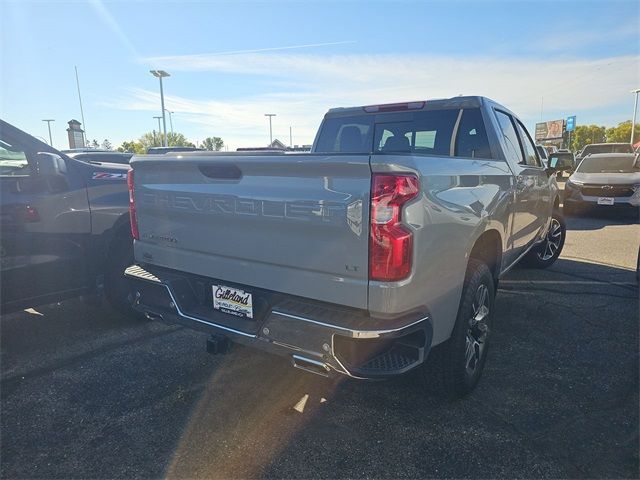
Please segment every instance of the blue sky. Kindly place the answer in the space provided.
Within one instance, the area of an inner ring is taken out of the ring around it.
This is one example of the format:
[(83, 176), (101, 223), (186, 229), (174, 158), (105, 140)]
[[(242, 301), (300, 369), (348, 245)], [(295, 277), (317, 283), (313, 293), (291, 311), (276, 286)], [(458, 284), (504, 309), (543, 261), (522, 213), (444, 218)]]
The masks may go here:
[(291, 125), (294, 144), (310, 143), (324, 112), (330, 107), (447, 97), (462, 94), (485, 94), (506, 105), (522, 117), (530, 129), (542, 116), (546, 121), (576, 114), (578, 124), (596, 123), (610, 126), (630, 118), (634, 104), (629, 90), (640, 87), (640, 1), (494, 1), (444, 2), (378, 1), (273, 1), (269, 2), (213, 1), (0, 1), (0, 117), (31, 133), (48, 139), (44, 118), (53, 118), (54, 146), (67, 148), (66, 121), (80, 118), (73, 65), (79, 70), (88, 138), (107, 139), (116, 145), (156, 128), (157, 122), (152, 117), (160, 114), (158, 82), (149, 72), (149, 68), (163, 68), (172, 75), (165, 82), (166, 107), (173, 111), (174, 128), (195, 142), (209, 136), (221, 136), (231, 148), (268, 144), (268, 123), (263, 113), (274, 113), (274, 136), (287, 141)]

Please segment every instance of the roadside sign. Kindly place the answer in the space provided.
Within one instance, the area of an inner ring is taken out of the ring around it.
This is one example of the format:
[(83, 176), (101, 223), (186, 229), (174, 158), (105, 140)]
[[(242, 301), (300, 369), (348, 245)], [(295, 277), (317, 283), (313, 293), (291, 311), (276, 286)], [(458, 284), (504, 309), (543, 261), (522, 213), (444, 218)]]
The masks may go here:
[(565, 131), (570, 132), (575, 130), (576, 122), (576, 116), (571, 116), (566, 119), (566, 122)]

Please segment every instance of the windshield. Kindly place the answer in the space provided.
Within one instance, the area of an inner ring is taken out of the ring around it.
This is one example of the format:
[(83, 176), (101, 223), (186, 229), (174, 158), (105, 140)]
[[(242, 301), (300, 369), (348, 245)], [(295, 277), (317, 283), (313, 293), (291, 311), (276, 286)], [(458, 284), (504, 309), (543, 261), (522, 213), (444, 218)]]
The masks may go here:
[(631, 156), (627, 157), (588, 157), (583, 160), (576, 171), (583, 173), (632, 173), (638, 171), (638, 166), (634, 164), (635, 158)]

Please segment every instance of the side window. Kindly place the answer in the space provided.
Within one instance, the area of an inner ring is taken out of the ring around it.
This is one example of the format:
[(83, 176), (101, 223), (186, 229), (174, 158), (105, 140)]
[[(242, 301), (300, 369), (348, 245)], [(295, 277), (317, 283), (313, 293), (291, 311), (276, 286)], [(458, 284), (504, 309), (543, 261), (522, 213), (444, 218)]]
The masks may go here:
[(496, 110), (495, 112), (501, 131), (506, 149), (505, 153), (507, 157), (515, 163), (522, 164), (524, 163), (524, 159), (516, 131), (510, 116), (503, 112)]
[(458, 129), (456, 139), (454, 155), (459, 157), (480, 158), (486, 158), (488, 159), (492, 157), (487, 135), (480, 109), (478, 108), (464, 109)]
[(522, 143), (523, 148), (525, 155), (525, 163), (529, 166), (534, 166), (539, 167), (541, 166), (535, 146), (532, 141), (528, 133), (525, 128), (520, 121), (516, 121), (518, 132), (520, 136)]
[(30, 173), (30, 169), (25, 152), (18, 146), (15, 146), (0, 140), (0, 176), (28, 176)]
[(368, 153), (371, 151), (373, 127), (373, 120), (372, 116), (365, 116), (337, 117), (325, 119), (317, 142), (316, 151), (326, 153), (338, 152), (345, 153)]

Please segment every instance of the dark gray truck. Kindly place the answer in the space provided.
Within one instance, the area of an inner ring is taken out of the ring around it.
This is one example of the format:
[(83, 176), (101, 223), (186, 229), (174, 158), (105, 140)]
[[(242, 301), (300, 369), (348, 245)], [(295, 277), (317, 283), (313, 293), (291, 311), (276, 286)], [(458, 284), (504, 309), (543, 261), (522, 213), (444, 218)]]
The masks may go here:
[(133, 259), (132, 238), (130, 233), (126, 176), (128, 165), (84, 161), (72, 158), (0, 119), (0, 269), (1, 311), (6, 312), (61, 300), (79, 295), (94, 295), (103, 291), (114, 306), (125, 313), (132, 312), (126, 296), (130, 293), (122, 271)]
[(136, 263), (127, 269), (135, 308), (150, 318), (179, 323), (213, 334), (216, 346), (224, 338), (290, 357), (294, 366), (326, 376), (336, 372), (355, 378), (379, 378), (400, 374), (425, 364), (449, 395), (461, 396), (473, 390), (482, 372), (490, 336), (495, 293), (501, 275), (523, 258), (531, 265), (544, 268), (555, 262), (564, 244), (565, 228), (559, 209), (559, 194), (553, 169), (543, 168), (533, 141), (520, 120), (503, 106), (483, 97), (458, 97), (450, 99), (329, 110), (322, 123), (310, 154), (211, 153), (133, 157), (130, 175), (132, 225)]

